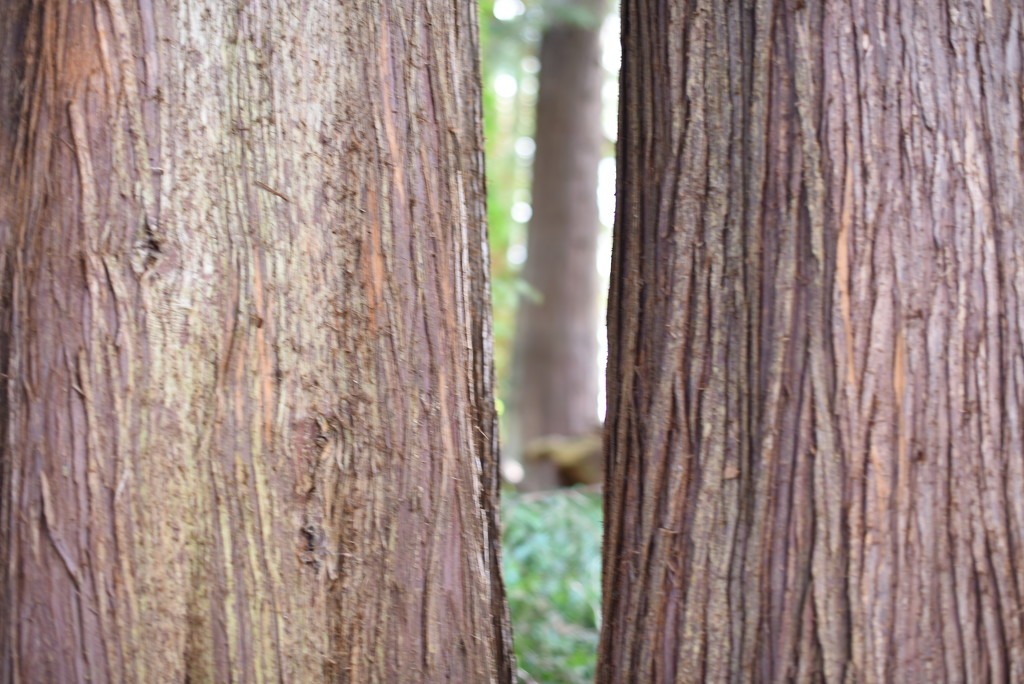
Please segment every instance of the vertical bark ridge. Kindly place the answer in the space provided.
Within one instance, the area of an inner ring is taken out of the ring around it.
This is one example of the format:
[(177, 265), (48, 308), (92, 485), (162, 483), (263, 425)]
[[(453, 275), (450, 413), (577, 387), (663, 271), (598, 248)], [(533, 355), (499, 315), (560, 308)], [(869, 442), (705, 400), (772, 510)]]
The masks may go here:
[(1024, 467), (1021, 463), (1020, 225), (1024, 225), (1021, 78), (1021, 3), (830, 2), (681, 0), (674, 2), (625, 1), (619, 196), (609, 317), (610, 340), (604, 615), (599, 681), (694, 681), (961, 681), (1016, 680), (1021, 672)]

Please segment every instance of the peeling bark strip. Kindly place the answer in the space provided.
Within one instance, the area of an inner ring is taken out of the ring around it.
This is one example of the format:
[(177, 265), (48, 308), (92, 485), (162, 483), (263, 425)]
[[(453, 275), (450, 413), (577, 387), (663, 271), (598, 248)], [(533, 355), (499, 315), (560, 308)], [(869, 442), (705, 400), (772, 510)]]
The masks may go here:
[(1024, 233), (1023, 2), (892, 0), (750, 0), (625, 0), (619, 200), (611, 294), (604, 616), (599, 682), (789, 681), (1024, 681)]
[(0, 636), (0, 681), (245, 681), (511, 682), (510, 642), (498, 565), (497, 488), (475, 5), (437, 0), (389, 1), (11, 0), (0, 14)]

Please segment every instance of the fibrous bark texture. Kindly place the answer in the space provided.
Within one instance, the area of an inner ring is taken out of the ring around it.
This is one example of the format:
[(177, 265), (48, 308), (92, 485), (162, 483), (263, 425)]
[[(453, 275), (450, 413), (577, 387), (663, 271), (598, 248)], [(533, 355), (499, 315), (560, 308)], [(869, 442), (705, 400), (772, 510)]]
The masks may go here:
[(0, 586), (0, 681), (116, 681), (510, 681), (511, 663), (497, 548), (495, 455), (475, 9), (471, 3), (416, 1), (15, 0), (0, 13)]
[(824, 0), (626, 0), (623, 5), (624, 48), (618, 206), (611, 294), (604, 620), (599, 681), (734, 681), (1024, 681), (1024, 230), (1022, 1)]
[[(596, 189), (603, 137), (601, 127), (601, 96), (605, 75), (601, 59), (600, 24), (607, 11), (607, 0), (575, 0), (565, 4), (577, 10), (579, 20), (559, 19), (545, 29), (541, 40), (539, 85), (532, 188), (533, 213), (528, 232), (528, 257), (522, 277), (536, 292), (536, 299), (523, 297), (517, 322), (514, 418), (519, 422), (513, 442), (525, 450), (534, 439), (550, 435), (580, 435), (592, 430), (596, 422), (597, 386), (597, 308), (599, 300), (596, 254), (600, 226)], [(527, 463), (527, 488), (539, 488), (558, 484), (551, 463)]]

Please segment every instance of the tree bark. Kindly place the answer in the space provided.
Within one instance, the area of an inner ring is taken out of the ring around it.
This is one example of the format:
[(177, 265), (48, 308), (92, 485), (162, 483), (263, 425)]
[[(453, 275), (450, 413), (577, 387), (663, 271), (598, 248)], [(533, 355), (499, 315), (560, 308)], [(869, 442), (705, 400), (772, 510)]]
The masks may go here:
[[(607, 10), (607, 0), (575, 0), (567, 4), (578, 12), (555, 18), (542, 34), (532, 188), (532, 215), (527, 236), (528, 257), (522, 275), (538, 296), (521, 300), (516, 337), (516, 366), (514, 417), (519, 422), (511, 450), (526, 449), (532, 440), (549, 435), (577, 436), (592, 430), (596, 422), (597, 390), (597, 334), (598, 278), (596, 260), (599, 220), (596, 190), (603, 138), (601, 128), (601, 94), (605, 76), (601, 60), (600, 27)], [(558, 485), (553, 463), (526, 462), (526, 488), (534, 489)]]
[(0, 15), (0, 526), (0, 681), (78, 681), (511, 681), (510, 642), (498, 561), (497, 476), (487, 280), (476, 17), (473, 4), (430, 0), (370, 2), (255, 2), (115, 0), (15, 0)]
[(691, 682), (698, 681), (1022, 681), (1024, 672), (1024, 199), (1022, 27), (1024, 3), (788, 0), (736, 3), (719, 0), (625, 0), (618, 206), (611, 292), (604, 605), (599, 681)]

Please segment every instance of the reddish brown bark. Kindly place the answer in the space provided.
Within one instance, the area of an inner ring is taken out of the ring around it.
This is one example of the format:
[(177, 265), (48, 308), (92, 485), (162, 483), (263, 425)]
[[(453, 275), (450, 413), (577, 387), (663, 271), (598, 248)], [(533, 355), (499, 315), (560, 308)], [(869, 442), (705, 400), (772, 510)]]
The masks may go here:
[(1021, 681), (1024, 677), (1024, 280), (1024, 135), (1023, 2), (818, 1), (626, 0), (623, 6), (624, 49), (618, 209), (611, 294), (604, 620), (599, 681), (689, 682), (700, 681)]
[[(533, 213), (528, 232), (528, 257), (522, 277), (537, 293), (537, 299), (523, 298), (517, 321), (514, 420), (519, 422), (512, 442), (525, 450), (534, 439), (550, 435), (583, 435), (596, 424), (597, 384), (597, 308), (599, 300), (596, 254), (600, 226), (596, 190), (603, 138), (601, 128), (601, 92), (605, 77), (601, 61), (600, 26), (607, 9), (607, 0), (575, 0), (567, 5), (576, 10), (571, 19), (559, 18), (555, 7), (549, 8), (556, 21), (544, 31), (541, 42), (535, 156), (532, 187)], [(534, 489), (558, 485), (554, 465), (549, 462), (527, 462), (525, 488)]]
[(511, 681), (509, 638), (498, 564), (497, 497), (475, 9), (468, 3), (289, 1), (275, 3), (16, 0), (0, 16), (0, 513), (0, 681)]

